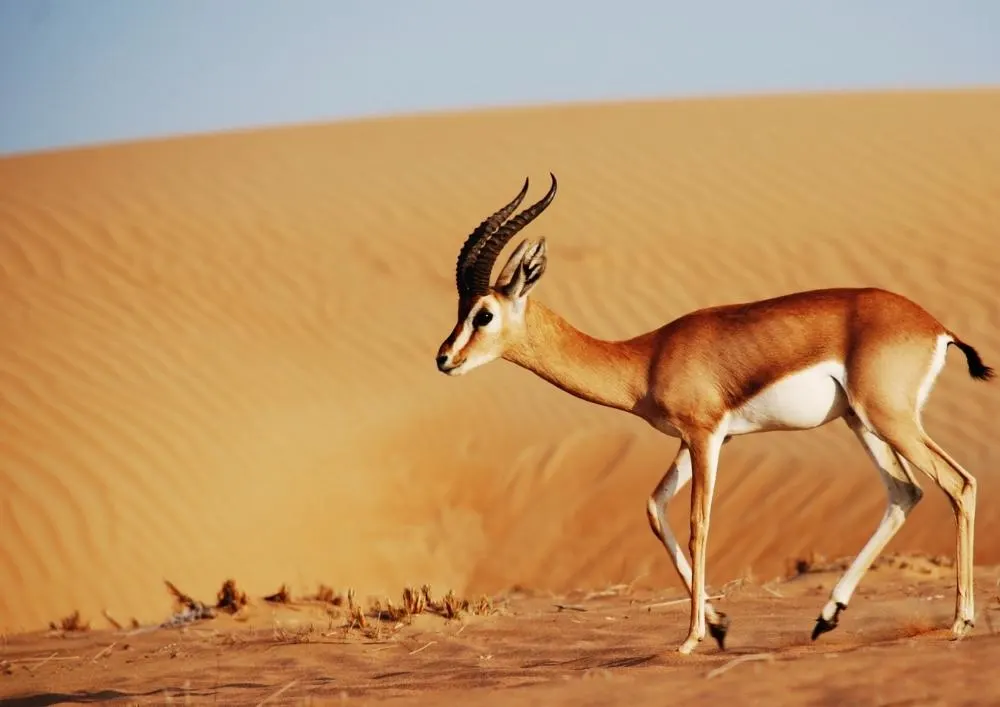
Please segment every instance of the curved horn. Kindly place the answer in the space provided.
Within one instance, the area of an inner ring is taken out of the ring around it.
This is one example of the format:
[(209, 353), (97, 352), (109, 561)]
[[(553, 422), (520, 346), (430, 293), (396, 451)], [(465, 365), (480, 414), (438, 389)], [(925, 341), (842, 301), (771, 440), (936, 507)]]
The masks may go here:
[(472, 267), (470, 292), (474, 294), (485, 294), (490, 288), (491, 274), (495, 261), (504, 247), (510, 240), (515, 235), (532, 221), (547, 208), (555, 196), (557, 189), (557, 181), (555, 175), (550, 172), (551, 185), (547, 193), (538, 201), (525, 209), (498, 229), (493, 236), (485, 240)]
[(522, 202), (527, 192), (530, 180), (526, 178), (520, 191), (510, 202), (483, 221), (479, 225), (468, 237), (462, 247), (457, 260), (456, 271), (456, 283), (460, 296), (465, 296), (472, 293), (472, 275), (481, 251), (486, 243)]

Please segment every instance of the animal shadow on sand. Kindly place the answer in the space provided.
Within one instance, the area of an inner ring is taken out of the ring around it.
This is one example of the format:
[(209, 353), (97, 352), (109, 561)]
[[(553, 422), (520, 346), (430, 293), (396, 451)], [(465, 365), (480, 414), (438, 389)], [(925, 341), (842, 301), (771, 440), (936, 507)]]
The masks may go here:
[(166, 694), (193, 697), (211, 697), (220, 689), (260, 689), (270, 687), (266, 684), (242, 682), (220, 685), (211, 690), (198, 690), (175, 688), (160, 688), (151, 691), (132, 693), (116, 690), (77, 691), (69, 693), (49, 692), (30, 694), (0, 699), (0, 704), (4, 707), (48, 707), (59, 704), (96, 704), (119, 700), (133, 700), (144, 698), (162, 697)]

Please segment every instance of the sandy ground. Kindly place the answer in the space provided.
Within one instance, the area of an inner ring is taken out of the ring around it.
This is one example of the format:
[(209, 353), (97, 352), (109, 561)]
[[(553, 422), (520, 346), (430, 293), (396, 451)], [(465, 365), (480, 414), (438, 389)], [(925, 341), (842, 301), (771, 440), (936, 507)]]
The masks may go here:
[(0, 656), (0, 696), (19, 706), (104, 702), (131, 704), (372, 704), (387, 701), (400, 705), (458, 704), (479, 706), (514, 705), (687, 704), (931, 705), (996, 704), (1000, 697), (995, 668), (1000, 652), (1000, 601), (996, 590), (1000, 567), (983, 568), (977, 573), (980, 629), (959, 643), (950, 639), (952, 570), (924, 557), (889, 557), (869, 574), (869, 581), (836, 630), (812, 644), (808, 636), (814, 618), (837, 575), (824, 567), (782, 582), (733, 581), (721, 587), (719, 603), (734, 619), (725, 654), (712, 643), (693, 656), (680, 656), (665, 646), (683, 640), (687, 603), (670, 594), (657, 595), (623, 585), (560, 596), (524, 592), (493, 598), (487, 613), (463, 613), (450, 619), (423, 613), (397, 621), (368, 619), (366, 627), (353, 626), (348, 609), (314, 601), (275, 605), (256, 600), (236, 613), (178, 628), (22, 635), (11, 638)]
[[(597, 105), (392, 119), (193, 137), (1, 159), (0, 171), (0, 630), (13, 639), (76, 611), (98, 628), (104, 611), (124, 624), (160, 622), (169, 611), (162, 580), (208, 598), (228, 576), (257, 597), (283, 584), (300, 597), (323, 585), (377, 597), (426, 583), (470, 596), (523, 587), (557, 594), (629, 582), (636, 592), (678, 592), (681, 585), (645, 520), (645, 501), (677, 447), (636, 418), (581, 402), (510, 364), (499, 362), (459, 379), (445, 378), (433, 365), (437, 347), (455, 323), (454, 262), (465, 235), (531, 176), (536, 197), (553, 170), (561, 182), (556, 202), (524, 235), (547, 237), (550, 267), (534, 295), (588, 333), (610, 339), (646, 331), (693, 308), (823, 286), (878, 285), (913, 297), (978, 349), (989, 364), (1000, 365), (1000, 92), (814, 96)], [(781, 577), (791, 559), (817, 552), (834, 558), (857, 553), (883, 513), (884, 491), (863, 451), (841, 423), (817, 431), (743, 438), (727, 446), (722, 462), (709, 549), (708, 580), (718, 587), (737, 577)], [(969, 380), (962, 357), (953, 352), (924, 413), (928, 431), (980, 479), (976, 558), (983, 567), (1000, 563), (998, 487), (1000, 387)], [(549, 661), (599, 667), (630, 650), (652, 654), (682, 634), (683, 609), (620, 625), (636, 628), (623, 643), (579, 634), (579, 651), (543, 632), (524, 634)], [(928, 494), (888, 550), (952, 555), (956, 528), (944, 495), (927, 483)], [(377, 673), (379, 659), (337, 642), (315, 649), (293, 645), (317, 671), (328, 660), (357, 660), (354, 687)], [(524, 622), (499, 620), (473, 641), (492, 654), (489, 637), (516, 644)], [(787, 636), (762, 623), (739, 640), (778, 651)], [(933, 641), (877, 648), (900, 656), (933, 656), (946, 649)], [(807, 631), (818, 608), (815, 598), (794, 608), (794, 631)], [(682, 543), (686, 538), (687, 493), (669, 512)], [(402, 662), (445, 671), (440, 651)], [(993, 650), (982, 635), (946, 656)], [(252, 642), (232, 655), (245, 662), (272, 649)], [(134, 642), (136, 656), (165, 640), (157, 635)], [(785, 615), (765, 596), (752, 609)], [(814, 675), (835, 663), (802, 658)], [(570, 631), (573, 615), (546, 617)], [(650, 674), (682, 669), (654, 661)]]

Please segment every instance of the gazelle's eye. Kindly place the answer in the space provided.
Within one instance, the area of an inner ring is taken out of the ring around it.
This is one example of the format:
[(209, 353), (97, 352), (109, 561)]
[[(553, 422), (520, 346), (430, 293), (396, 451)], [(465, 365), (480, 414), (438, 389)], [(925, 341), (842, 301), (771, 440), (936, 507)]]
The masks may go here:
[(477, 312), (473, 320), (473, 326), (477, 328), (483, 327), (487, 325), (492, 321), (493, 315), (490, 310), (483, 308)]

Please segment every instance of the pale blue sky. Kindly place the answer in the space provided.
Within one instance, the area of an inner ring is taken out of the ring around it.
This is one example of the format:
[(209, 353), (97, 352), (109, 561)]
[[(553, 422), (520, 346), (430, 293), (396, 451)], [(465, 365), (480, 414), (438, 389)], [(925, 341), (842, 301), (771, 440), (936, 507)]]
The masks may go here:
[(0, 153), (200, 131), (403, 112), (558, 101), (777, 91), (1000, 85), (1000, 0), (601, 0), (185, 0), (0, 0)]

